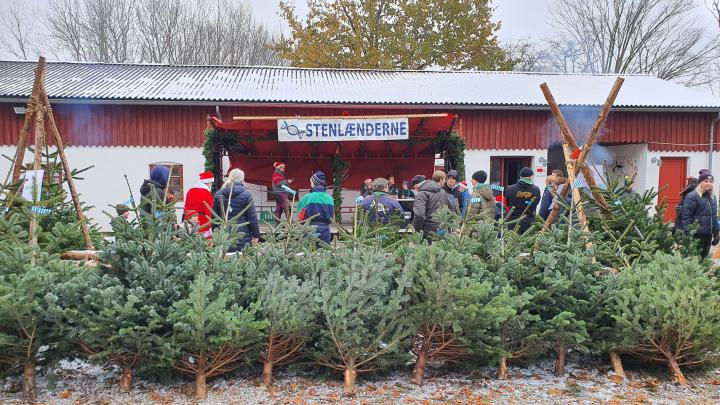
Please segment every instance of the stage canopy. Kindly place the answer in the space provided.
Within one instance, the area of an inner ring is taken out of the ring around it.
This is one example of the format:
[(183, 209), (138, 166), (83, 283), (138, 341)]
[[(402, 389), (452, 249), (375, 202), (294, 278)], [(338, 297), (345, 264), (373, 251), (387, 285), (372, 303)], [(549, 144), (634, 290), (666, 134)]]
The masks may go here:
[(294, 187), (306, 189), (313, 171), (322, 170), (326, 173), (327, 186), (331, 188), (334, 175), (334, 158), (338, 158), (348, 167), (342, 181), (345, 188), (359, 188), (365, 178), (374, 178), (394, 175), (397, 184), (417, 174), (430, 175), (434, 169), (436, 148), (433, 142), (442, 133), (449, 133), (456, 124), (455, 114), (442, 113), (387, 115), (354, 115), (345, 112), (337, 116), (236, 116), (230, 123), (210, 116), (210, 124), (217, 132), (235, 135), (232, 142), (226, 146), (232, 168), (240, 168), (245, 171), (247, 183), (270, 185), (274, 162), (285, 162), (288, 177), (295, 179)]

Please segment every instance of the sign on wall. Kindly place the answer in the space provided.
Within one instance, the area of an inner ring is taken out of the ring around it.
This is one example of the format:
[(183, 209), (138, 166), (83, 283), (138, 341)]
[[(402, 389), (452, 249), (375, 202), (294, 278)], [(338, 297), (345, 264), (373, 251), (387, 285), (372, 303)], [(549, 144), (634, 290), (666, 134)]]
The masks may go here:
[(278, 130), (278, 142), (316, 142), (329, 141), (333, 142), (344, 141), (409, 140), (408, 118), (354, 118), (352, 119), (281, 119), (277, 120)]

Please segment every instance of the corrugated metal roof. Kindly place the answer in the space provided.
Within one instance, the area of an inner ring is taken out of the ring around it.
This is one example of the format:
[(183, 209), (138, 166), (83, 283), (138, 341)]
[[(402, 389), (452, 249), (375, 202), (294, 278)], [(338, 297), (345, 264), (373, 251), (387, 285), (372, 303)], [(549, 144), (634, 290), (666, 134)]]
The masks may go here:
[[(49, 62), (46, 74), (46, 88), (51, 99), (84, 99), (100, 101), (118, 100), (144, 102), (219, 102), (339, 104), (486, 106), (517, 106), (538, 107), (547, 105), (538, 86), (543, 82), (547, 82), (559, 103), (568, 106), (597, 106), (603, 104), (616, 75), (560, 74), (509, 72), (353, 70), (343, 69), (310, 69), (275, 67), (194, 66)], [(626, 81), (616, 102), (615, 107), (638, 108), (689, 108), (707, 110), (720, 110), (720, 98), (647, 75), (625, 75)], [(34, 62), (0, 61), (0, 98), (28, 97), (32, 86)]]

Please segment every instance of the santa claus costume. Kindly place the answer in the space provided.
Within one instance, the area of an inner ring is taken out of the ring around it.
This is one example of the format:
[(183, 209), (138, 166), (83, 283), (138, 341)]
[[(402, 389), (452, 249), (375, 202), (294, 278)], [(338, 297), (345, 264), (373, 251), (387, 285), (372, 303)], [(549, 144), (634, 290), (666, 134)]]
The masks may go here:
[(213, 197), (211, 192), (210, 185), (214, 180), (214, 176), (212, 172), (207, 171), (199, 174), (199, 182), (189, 189), (185, 201), (183, 219), (186, 221), (196, 215), (198, 216), (198, 233), (208, 238), (212, 236), (211, 225), (212, 213), (211, 208), (213, 204)]

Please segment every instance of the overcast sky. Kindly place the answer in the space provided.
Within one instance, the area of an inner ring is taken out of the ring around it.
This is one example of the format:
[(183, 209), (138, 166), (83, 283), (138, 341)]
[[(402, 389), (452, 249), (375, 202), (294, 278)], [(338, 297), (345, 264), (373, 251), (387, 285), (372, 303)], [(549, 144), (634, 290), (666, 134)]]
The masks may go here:
[[(551, 37), (554, 30), (551, 21), (549, 9), (557, 0), (493, 0), (493, 7), (495, 8), (494, 19), (502, 23), (501, 29), (498, 33), (499, 38), (504, 41), (523, 39), (532, 39), (537, 40)], [(278, 0), (243, 0), (249, 3), (259, 20), (263, 21), (268, 27), (277, 31), (287, 32), (286, 25), (279, 15)], [(710, 14), (705, 8), (702, 0), (695, 0), (699, 6), (696, 11), (698, 16), (698, 22), (710, 25), (714, 23)], [(37, 9), (47, 8), (49, 0), (19, 0)], [(296, 5), (296, 12), (303, 16), (307, 11), (306, 0), (294, 0)], [(0, 14), (6, 6), (10, 0), (0, 0)], [(0, 58), (10, 58), (7, 54), (0, 50)]]
[[(548, 6), (555, 0), (495, 0), (492, 5), (496, 10), (494, 14), (495, 19), (502, 22), (502, 27), (499, 35), (501, 39), (522, 39), (534, 37), (546, 37), (552, 28), (547, 22), (549, 18)], [(281, 29), (284, 25), (278, 13), (279, 0), (248, 0), (258, 17), (263, 20), (271, 27)], [(304, 15), (307, 11), (306, 0), (295, 0), (297, 14)]]

